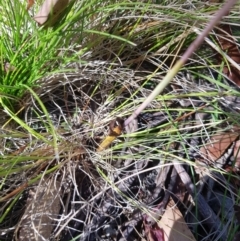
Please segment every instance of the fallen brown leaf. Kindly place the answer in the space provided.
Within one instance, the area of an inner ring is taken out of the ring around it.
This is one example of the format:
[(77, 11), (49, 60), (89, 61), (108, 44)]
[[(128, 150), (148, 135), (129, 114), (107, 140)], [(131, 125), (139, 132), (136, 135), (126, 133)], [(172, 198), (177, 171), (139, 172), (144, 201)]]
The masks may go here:
[[(240, 52), (237, 44), (235, 39), (234, 39), (230, 25), (224, 24), (226, 25), (220, 25), (216, 30), (217, 36), (217, 40), (222, 50), (233, 60), (238, 64), (240, 64)], [(231, 80), (237, 85), (240, 86), (240, 74), (239, 70), (234, 67), (230, 64), (227, 66), (226, 64), (223, 68), (223, 73)], [(223, 58), (221, 54), (218, 54), (219, 64), (223, 63)]]
[(220, 158), (226, 151), (229, 146), (238, 138), (239, 134), (238, 132), (224, 132), (215, 135), (211, 137), (211, 139), (208, 144), (205, 145), (200, 148), (200, 152), (204, 158), (205, 159), (211, 162), (213, 162)]
[(240, 141), (238, 141), (240, 140), (236, 141), (233, 152), (233, 156), (231, 160), (234, 162), (232, 163), (230, 168), (228, 169), (234, 172), (239, 172), (240, 166)]
[(234, 150), (233, 156), (235, 161), (235, 165), (239, 168), (240, 168), (240, 141), (238, 140), (235, 145)]
[(150, 226), (144, 222), (144, 224), (143, 222), (145, 230), (147, 241), (165, 241), (164, 236), (163, 229), (158, 226), (157, 223), (156, 223), (151, 226)]
[(51, 26), (53, 26), (59, 19), (61, 15), (61, 14), (66, 8), (69, 2), (69, 0), (45, 0), (40, 9), (38, 13), (34, 16), (34, 20), (41, 26), (41, 25), (45, 25), (46, 27)]
[(191, 232), (188, 227), (181, 213), (178, 208), (175, 204), (173, 200), (171, 199), (168, 205), (164, 214), (158, 224), (163, 230), (164, 234), (164, 240), (167, 241), (196, 241), (196, 240)]
[(27, 12), (34, 4), (34, 0), (28, 0), (27, 8)]

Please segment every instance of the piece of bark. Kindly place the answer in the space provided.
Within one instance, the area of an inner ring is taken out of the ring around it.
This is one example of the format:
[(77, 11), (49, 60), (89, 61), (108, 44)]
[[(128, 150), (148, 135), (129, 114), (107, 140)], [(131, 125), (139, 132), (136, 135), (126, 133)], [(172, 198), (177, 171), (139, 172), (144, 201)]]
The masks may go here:
[(52, 180), (48, 180), (47, 178), (43, 178), (41, 182), (33, 189), (29, 191), (29, 195), (26, 206), (27, 206), (25, 211), (15, 232), (15, 241), (42, 241), (49, 240), (54, 227), (54, 219), (56, 219), (59, 213), (60, 209), (60, 194), (61, 194), (59, 182)]

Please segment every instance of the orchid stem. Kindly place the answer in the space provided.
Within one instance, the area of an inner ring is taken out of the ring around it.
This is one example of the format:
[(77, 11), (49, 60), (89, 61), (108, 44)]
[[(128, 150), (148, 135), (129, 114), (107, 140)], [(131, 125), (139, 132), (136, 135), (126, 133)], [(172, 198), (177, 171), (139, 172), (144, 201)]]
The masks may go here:
[(187, 61), (194, 51), (196, 51), (199, 46), (201, 45), (205, 38), (214, 27), (218, 24), (222, 17), (228, 14), (230, 10), (234, 5), (237, 1), (238, 0), (227, 0), (224, 6), (217, 12), (209, 23), (203, 31), (202, 34), (197, 37), (188, 48), (186, 51), (173, 67), (167, 74), (164, 78), (153, 91), (138, 108), (134, 111), (132, 115), (125, 120), (124, 125), (125, 126), (129, 125), (150, 103), (152, 100), (156, 98), (156, 96), (160, 94), (172, 80), (180, 69)]

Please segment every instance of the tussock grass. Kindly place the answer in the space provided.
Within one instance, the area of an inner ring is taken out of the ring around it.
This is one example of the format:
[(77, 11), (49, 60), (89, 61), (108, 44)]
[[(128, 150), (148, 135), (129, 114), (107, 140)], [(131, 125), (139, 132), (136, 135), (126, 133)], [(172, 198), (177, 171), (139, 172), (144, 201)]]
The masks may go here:
[[(124, 118), (130, 115), (136, 108), (151, 92), (196, 36), (194, 28), (202, 29), (218, 8), (218, 4), (189, 3), (185, 1), (159, 1), (155, 3), (144, 1), (75, 1), (66, 10), (64, 18), (52, 28), (45, 29), (37, 26), (30, 15), (36, 13), (41, 2), (36, 3), (30, 14), (26, 12), (25, 2), (13, 1), (1, 2), (3, 12), (0, 27), (1, 38), (0, 45), (1, 53), (0, 100), (2, 117), (0, 138), (1, 142), (0, 176), (1, 180), (0, 191), (1, 234), (11, 241), (14, 230), (10, 228), (17, 224), (25, 209), (21, 205), (21, 199), (26, 202), (30, 190), (35, 190), (44, 176), (61, 185), (61, 208), (59, 217), (53, 227), (52, 240), (72, 234), (72, 240), (79, 236), (83, 241), (91, 230), (91, 212), (99, 213), (107, 207), (95, 206), (95, 202), (107, 202), (111, 192), (117, 201), (121, 195), (123, 202), (118, 203), (126, 218), (131, 220), (131, 210), (142, 209), (151, 216), (152, 204), (148, 206), (134, 192), (129, 195), (123, 192), (124, 188), (130, 177), (138, 179), (156, 169), (158, 174), (165, 166), (172, 166), (172, 159), (177, 158), (193, 167), (197, 167), (189, 153), (192, 148), (198, 155), (200, 147), (205, 145), (213, 134), (229, 129), (238, 123), (234, 108), (226, 109), (221, 102), (225, 101), (227, 96), (239, 96), (238, 89), (221, 75), (223, 63), (219, 65), (214, 58), (215, 52), (206, 44), (194, 55), (168, 88), (150, 104), (137, 121), (137, 125), (117, 139), (111, 147), (99, 154), (95, 151), (100, 142), (108, 133), (108, 123), (117, 116)], [(83, 209), (87, 209), (85, 223), (86, 233), (77, 231), (73, 224)], [(236, 24), (235, 19), (236, 9), (223, 21)], [(199, 137), (201, 143), (193, 147), (191, 141), (192, 137)], [(194, 118), (196, 113), (206, 115), (206, 120)], [(232, 195), (232, 203), (238, 203), (238, 195)], [(9, 220), (13, 217), (12, 210), (18, 210), (13, 223)], [(235, 223), (228, 223), (226, 227), (236, 230)], [(201, 241), (202, 230), (194, 233)], [(7, 72), (5, 67), (6, 63), (11, 67)], [(214, 177), (208, 169), (205, 174)], [(189, 226), (194, 222), (189, 217)], [(13, 193), (19, 187), (19, 192)], [(215, 37), (213, 32), (210, 38)], [(9, 193), (13, 195), (6, 198)], [(154, 119), (154, 114), (159, 116)]]

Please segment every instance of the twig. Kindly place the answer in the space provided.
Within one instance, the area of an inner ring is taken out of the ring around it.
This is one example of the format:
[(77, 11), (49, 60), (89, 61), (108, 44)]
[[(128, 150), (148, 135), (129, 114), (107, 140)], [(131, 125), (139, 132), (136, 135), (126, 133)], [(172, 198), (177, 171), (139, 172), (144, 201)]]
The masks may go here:
[[(219, 232), (223, 225), (218, 217), (212, 210), (206, 202), (204, 198), (200, 193), (196, 194), (194, 185), (193, 184), (189, 176), (183, 167), (177, 160), (173, 160), (174, 166), (181, 179), (190, 195), (192, 195), (192, 196), (197, 208), (204, 219), (203, 221), (211, 230), (211, 227), (214, 231)], [(226, 230), (222, 230), (221, 235), (222, 240), (227, 240), (227, 235)]]

